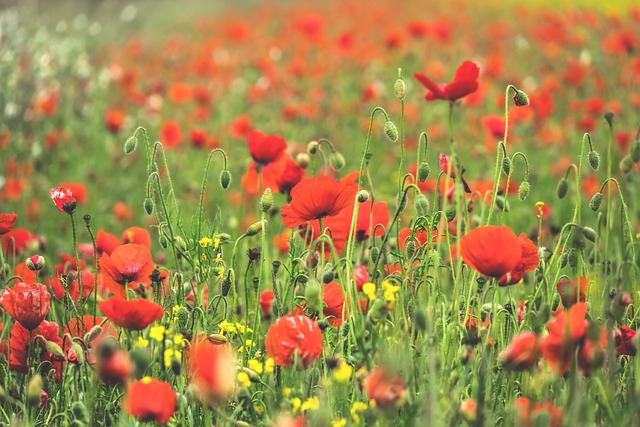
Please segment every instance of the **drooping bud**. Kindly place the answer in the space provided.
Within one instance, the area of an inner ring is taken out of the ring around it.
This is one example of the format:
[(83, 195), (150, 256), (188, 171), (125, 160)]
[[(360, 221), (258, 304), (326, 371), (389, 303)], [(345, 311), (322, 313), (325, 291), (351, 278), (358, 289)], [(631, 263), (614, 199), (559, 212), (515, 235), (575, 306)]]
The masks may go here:
[(593, 150), (588, 153), (588, 160), (591, 167), (595, 172), (599, 169), (600, 161), (600, 157), (598, 153)]
[(579, 255), (578, 251), (574, 248), (571, 248), (567, 254), (567, 259), (569, 266), (573, 268), (577, 268), (578, 263), (579, 259)]
[(519, 185), (518, 196), (520, 201), (524, 201), (527, 197), (529, 193), (530, 189), (530, 185), (528, 181), (524, 181)]
[(296, 156), (295, 161), (304, 169), (306, 169), (308, 165), (310, 158), (309, 160), (309, 155), (306, 153), (300, 153)]
[(622, 158), (619, 164), (620, 171), (625, 174), (628, 174), (631, 170), (633, 166), (633, 160), (631, 154), (627, 154), (626, 156)]
[(235, 275), (233, 271), (233, 269), (229, 269), (227, 275), (223, 280), (221, 286), (222, 295), (227, 296), (234, 280), (235, 280)]
[(334, 279), (335, 276), (333, 270), (328, 270), (324, 272), (322, 279), (323, 283), (326, 284), (331, 283)]
[(76, 360), (79, 365), (81, 365), (85, 362), (85, 358), (83, 348), (75, 341), (71, 341), (70, 345), (71, 349), (75, 354)]
[(415, 253), (416, 249), (416, 245), (413, 239), (412, 239), (408, 241), (405, 247), (405, 251), (408, 259), (411, 259)]
[(30, 406), (36, 407), (40, 405), (43, 386), (43, 380), (41, 374), (35, 374), (31, 379), (28, 384), (27, 389), (27, 404)]
[(426, 162), (422, 162), (419, 166), (417, 172), (419, 182), (425, 182), (427, 179), (430, 173), (430, 167), (428, 163)]
[(90, 343), (94, 340), (99, 337), (102, 332), (103, 329), (101, 325), (96, 325), (90, 330), (85, 334), (84, 339), (85, 343), (89, 344)]
[(516, 106), (528, 106), (530, 103), (529, 98), (527, 94), (521, 90), (515, 89), (515, 94), (513, 98), (514, 102)]
[(367, 190), (362, 189), (364, 190), (360, 190), (357, 194), (357, 199), (358, 203), (363, 203), (369, 200), (370, 196)]
[(418, 216), (426, 216), (429, 210), (429, 202), (426, 196), (422, 194), (419, 194), (415, 197), (414, 202), (414, 207)]
[(386, 120), (384, 127), (384, 131), (386, 135), (391, 142), (395, 142), (398, 140), (399, 134), (398, 130), (396, 126), (392, 121), (388, 120), (387, 122)]
[(231, 173), (227, 170), (226, 169), (221, 172), (220, 177), (220, 184), (223, 189), (228, 189), (231, 183), (232, 177), (231, 178)]
[(45, 263), (45, 258), (40, 255), (33, 255), (33, 256), (27, 259), (26, 262), (27, 267), (32, 271), (38, 271), (42, 269), (44, 267)]
[(595, 212), (598, 211), (601, 205), (603, 199), (603, 195), (600, 191), (594, 194), (589, 203), (590, 208)]
[(614, 112), (609, 111), (604, 114), (604, 117), (610, 127), (614, 126), (613, 125)]
[(582, 232), (585, 238), (593, 243), (595, 243), (595, 241), (597, 237), (596, 233), (594, 229), (590, 227), (582, 227)]
[(144, 203), (143, 202), (144, 209), (147, 214), (147, 215), (151, 215), (153, 213), (154, 207), (154, 201), (150, 198), (145, 198)]
[(405, 98), (407, 92), (407, 88), (405, 82), (400, 78), (398, 78), (395, 82), (393, 87), (394, 93), (397, 99), (401, 101)]
[(176, 312), (177, 324), (180, 327), (186, 327), (189, 321), (189, 311), (186, 307), (182, 306), (180, 306)]
[(566, 195), (568, 191), (568, 182), (566, 178), (562, 178), (559, 182), (556, 190), (558, 198), (563, 199)]
[(446, 210), (445, 215), (447, 222), (450, 222), (454, 220), (457, 214), (457, 212), (455, 208), (451, 207)]
[(162, 235), (159, 236), (159, 243), (165, 250), (168, 246), (168, 240), (166, 236), (162, 234)]
[(47, 351), (55, 356), (57, 356), (64, 359), (65, 357), (64, 352), (63, 352), (61, 347), (56, 343), (52, 341), (46, 341), (45, 346)]
[(330, 154), (329, 159), (329, 163), (332, 168), (337, 171), (341, 170), (345, 165), (345, 161), (344, 156), (340, 153), (336, 151), (335, 151)]
[(414, 321), (416, 326), (419, 330), (423, 332), (427, 330), (427, 318), (425, 310), (417, 306), (413, 313), (412, 317)]
[(512, 162), (510, 158), (508, 157), (504, 157), (502, 161), (502, 171), (503, 171), (505, 175), (509, 176), (509, 175), (511, 171), (511, 166)]
[(265, 213), (269, 211), (273, 205), (274, 200), (273, 195), (270, 188), (268, 187), (267, 187), (262, 196), (260, 202), (261, 211)]
[(508, 203), (503, 196), (496, 196), (495, 199), (495, 204), (497, 208), (501, 211), (507, 212), (509, 211), (509, 207)]
[(175, 236), (174, 239), (175, 248), (184, 253), (188, 252), (187, 251), (187, 244), (185, 240), (182, 236)]
[(315, 155), (317, 151), (319, 145), (317, 141), (310, 141), (307, 146), (307, 150), (308, 154), (313, 155)]
[(133, 135), (127, 139), (124, 145), (124, 151), (125, 155), (131, 154), (137, 147), (138, 141), (137, 136)]
[(370, 257), (371, 261), (375, 263), (378, 259), (380, 255), (380, 249), (374, 246), (374, 247), (371, 248), (370, 253)]
[(640, 161), (640, 139), (637, 139), (632, 142), (630, 153), (631, 158), (634, 163), (636, 163)]
[(249, 226), (244, 234), (248, 237), (256, 235), (262, 231), (263, 227), (263, 223), (262, 221), (258, 221)]

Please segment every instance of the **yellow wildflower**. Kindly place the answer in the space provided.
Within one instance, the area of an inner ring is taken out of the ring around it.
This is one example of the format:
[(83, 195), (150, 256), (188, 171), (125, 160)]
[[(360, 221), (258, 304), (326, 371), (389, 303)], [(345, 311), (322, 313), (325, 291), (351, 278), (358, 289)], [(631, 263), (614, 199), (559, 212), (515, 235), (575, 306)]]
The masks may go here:
[(282, 391), (282, 396), (286, 398), (287, 397), (291, 394), (292, 390), (290, 387), (284, 387)]
[(222, 322), (217, 325), (222, 333), (226, 332), (227, 333), (237, 333), (238, 331), (236, 325), (239, 325), (237, 324), (235, 325), (229, 322), (226, 321), (228, 320), (223, 320)]
[(182, 347), (186, 346), (185, 345), (184, 339), (183, 335), (178, 333), (173, 336), (173, 339), (174, 345)]
[(319, 400), (318, 398), (314, 396), (307, 399), (300, 407), (301, 412), (305, 412), (309, 410), (315, 410), (319, 408), (320, 404)]
[(143, 377), (140, 381), (141, 382), (144, 384), (149, 384), (152, 380), (152, 378), (148, 376)]
[(354, 423), (358, 424), (360, 421), (360, 414), (365, 411), (367, 410), (367, 404), (363, 402), (354, 402), (352, 405), (350, 412), (352, 418), (354, 422)]
[(292, 407), (292, 411), (293, 413), (297, 413), (299, 410), (302, 404), (302, 402), (300, 398), (294, 397), (296, 398), (291, 399)]
[(262, 374), (264, 370), (263, 367), (263, 363), (255, 359), (252, 359), (248, 361), (248, 368), (254, 371), (258, 374)]
[(213, 249), (216, 250), (218, 249), (221, 241), (222, 240), (218, 237), (217, 237), (213, 239)]
[(237, 376), (238, 382), (242, 385), (240, 386), (246, 387), (248, 388), (251, 384), (251, 382), (249, 376), (246, 372), (239, 372)]
[(214, 240), (208, 237), (203, 237), (197, 242), (204, 248), (210, 246), (214, 243)]
[(336, 382), (343, 383), (349, 381), (353, 372), (353, 368), (347, 363), (343, 360), (341, 360), (338, 365), (333, 371), (333, 376)]
[(346, 426), (347, 422), (348, 421), (344, 418), (340, 418), (340, 419), (332, 421), (332, 427), (342, 427)]
[(157, 325), (150, 328), (149, 337), (155, 340), (155, 341), (162, 342), (164, 338), (165, 328), (165, 327), (161, 325)]
[(149, 341), (140, 336), (134, 345), (136, 347), (142, 348), (146, 348), (149, 344)]
[(264, 372), (269, 374), (274, 372), (275, 363), (274, 359), (270, 358), (266, 360), (264, 364)]
[(363, 284), (362, 289), (363, 293), (368, 297), (370, 301), (374, 301), (376, 298), (376, 285), (373, 283), (370, 282)]

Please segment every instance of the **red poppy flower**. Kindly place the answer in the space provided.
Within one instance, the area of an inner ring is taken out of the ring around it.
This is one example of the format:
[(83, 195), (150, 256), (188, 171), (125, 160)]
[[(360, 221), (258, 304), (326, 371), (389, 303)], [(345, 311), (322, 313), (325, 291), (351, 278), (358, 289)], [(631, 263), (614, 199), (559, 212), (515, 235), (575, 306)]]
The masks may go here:
[[(375, 227), (380, 225), (386, 228), (389, 222), (389, 213), (387, 204), (384, 202), (377, 202), (373, 203), (370, 199), (361, 204), (358, 211), (358, 215), (356, 227), (356, 237), (357, 241), (363, 241), (369, 238), (370, 235), (375, 228), (375, 235), (378, 237), (384, 235), (384, 229), (381, 227)], [(349, 214), (349, 222), (351, 218), (351, 214)], [(350, 212), (347, 210), (343, 210), (343, 212)]]
[(122, 243), (129, 244), (145, 245), (147, 248), (151, 248), (152, 243), (151, 238), (149, 233), (145, 228), (133, 226), (128, 228), (123, 231), (122, 236)]
[(272, 290), (265, 290), (260, 294), (259, 303), (260, 307), (264, 316), (270, 316), (271, 312), (272, 304), (274, 298), (274, 294)]
[(437, 85), (428, 78), (423, 73), (413, 73), (414, 77), (429, 90), (425, 97), (426, 101), (441, 100), (446, 100), (454, 102), (477, 90), (478, 84), (479, 69), (478, 65), (471, 61), (464, 61), (457, 69), (452, 83), (448, 84)]
[(175, 122), (171, 121), (166, 121), (162, 126), (159, 133), (159, 138), (166, 148), (172, 148), (182, 143), (183, 135), (179, 124)]
[(310, 178), (304, 179), (291, 190), (291, 202), (283, 206), (281, 211), (284, 225), (290, 228), (294, 228), (305, 224), (309, 221), (320, 218), (334, 216), (340, 213), (344, 208), (352, 208), (355, 198), (357, 187), (353, 184), (341, 184), (332, 178), (326, 177), (320, 177), (318, 178)]
[(262, 191), (269, 187), (274, 193), (278, 191), (282, 193), (290, 190), (303, 178), (305, 171), (289, 154), (285, 152), (276, 160), (260, 167), (254, 162), (251, 163), (241, 181), (242, 187), (250, 194), (257, 195), (259, 191), (259, 186), (261, 183)]
[[(58, 336), (59, 330), (57, 323), (44, 320), (34, 331), (30, 331), (17, 322), (13, 326), (11, 330), (10, 342), (9, 369), (24, 373), (28, 373), (28, 348), (30, 340), (30, 334), (34, 337), (38, 335), (42, 336), (46, 341), (54, 343), (61, 347), (62, 345), (62, 339)], [(40, 346), (39, 354), (41, 362), (61, 362), (61, 358), (47, 351), (45, 340), (38, 339), (33, 342)], [(61, 363), (53, 363), (56, 370), (56, 378), (61, 378)], [(45, 371), (49, 370), (51, 365), (47, 363), (43, 363), (42, 366)]]
[[(77, 302), (80, 294), (77, 281), (77, 272), (73, 272), (62, 276), (56, 275), (51, 281), (51, 287), (55, 297), (59, 300), (62, 300), (67, 290), (70, 297)], [(83, 298), (88, 296), (93, 290), (95, 282), (95, 278), (93, 274), (86, 271), (81, 271), (82, 295)]]
[(128, 353), (121, 350), (113, 350), (108, 347), (99, 349), (99, 355), (97, 359), (96, 373), (103, 383), (111, 385), (123, 385), (127, 383), (133, 372), (133, 366), (129, 357)]
[(14, 213), (8, 214), (10, 213), (0, 213), (0, 235), (3, 235), (11, 231), (13, 228), (18, 215)]
[(481, 226), (471, 231), (461, 238), (460, 242), (461, 246), (461, 253), (463, 261), (476, 271), (483, 275), (499, 278), (513, 270), (516, 266), (522, 255), (522, 247), (520, 241), (508, 226)]
[(177, 409), (177, 397), (175, 392), (169, 383), (156, 380), (149, 377), (145, 377), (140, 380), (133, 382), (128, 388), (123, 403), (124, 410), (129, 414), (138, 418), (143, 421), (151, 421), (164, 424), (173, 416)]
[(18, 255), (24, 251), (27, 247), (38, 246), (38, 237), (25, 228), (17, 228), (1, 236), (2, 238), (2, 246), (4, 253), (9, 256)]
[(578, 302), (586, 302), (586, 292), (589, 285), (588, 279), (582, 275), (579, 278), (571, 280), (569, 279), (565, 279), (557, 283), (556, 284), (556, 288), (561, 298), (563, 306), (567, 308)]
[(69, 254), (65, 253), (59, 256), (61, 262), (54, 266), (55, 273), (59, 275), (63, 275), (68, 273), (86, 268), (86, 263), (84, 260), (80, 260), (80, 265), (78, 266), (77, 262), (75, 257)]
[(619, 332), (617, 329), (615, 332), (615, 338), (616, 354), (619, 356), (623, 355), (634, 356), (637, 354), (637, 349), (635, 343), (636, 331), (627, 326), (621, 326)]
[(111, 109), (105, 113), (105, 117), (104, 121), (106, 129), (113, 134), (117, 134), (122, 128), (124, 123), (125, 118), (125, 114), (119, 110)]
[(506, 286), (516, 284), (521, 280), (526, 273), (535, 269), (539, 262), (538, 250), (531, 240), (522, 232), (518, 238), (521, 249), (521, 256), (516, 265), (512, 270), (499, 278), (499, 286)]
[(345, 300), (343, 290), (341, 285), (335, 282), (332, 282), (324, 285), (323, 301), (325, 305), (323, 313), (330, 325), (336, 327), (340, 326), (346, 318), (346, 313), (343, 319), (343, 308)]
[(362, 286), (369, 281), (369, 274), (366, 267), (363, 265), (359, 265), (355, 267), (354, 272), (355, 277), (356, 287), (359, 292), (362, 291)]
[(155, 268), (150, 255), (149, 250), (146, 246), (134, 244), (127, 244), (116, 247), (110, 255), (103, 253), (99, 260), (100, 274), (106, 285), (114, 295), (124, 298), (126, 295), (125, 284), (131, 289), (136, 289), (140, 283), (147, 283), (151, 280), (149, 278)]
[(535, 404), (528, 399), (523, 397), (520, 397), (515, 400), (515, 406), (518, 412), (519, 425), (526, 426), (526, 427), (534, 425), (536, 418), (543, 419), (540, 415), (542, 414), (546, 414), (544, 419), (548, 420), (548, 427), (561, 427), (563, 412), (561, 408), (553, 405), (550, 401), (545, 401), (541, 403), (535, 403)]
[(587, 307), (585, 303), (576, 303), (568, 311), (560, 310), (553, 320), (547, 322), (547, 328), (550, 333), (541, 340), (541, 351), (551, 368), (560, 374), (563, 374), (569, 370), (577, 348), (585, 336), (588, 324), (586, 317)]
[(110, 256), (114, 249), (122, 244), (119, 238), (113, 234), (103, 231), (105, 230), (100, 229), (97, 234), (96, 239), (96, 246), (99, 254), (105, 253)]
[(115, 218), (119, 221), (123, 222), (131, 220), (133, 217), (133, 211), (125, 202), (119, 201), (114, 204), (112, 212)]
[(200, 336), (195, 339), (188, 355), (188, 364), (191, 381), (197, 388), (203, 401), (213, 404), (229, 399), (233, 394), (235, 387), (235, 357), (229, 344), (217, 344), (209, 340), (205, 337)]
[(406, 399), (406, 392), (403, 378), (399, 374), (393, 373), (382, 367), (378, 367), (368, 374), (363, 383), (363, 387), (369, 399), (373, 399), (376, 403), (376, 407), (383, 409), (397, 408), (403, 405)]
[(73, 213), (77, 205), (77, 199), (73, 196), (71, 188), (66, 187), (55, 187), (50, 190), (50, 196), (59, 211), (69, 214)]
[(99, 303), (98, 306), (106, 317), (117, 326), (132, 330), (142, 330), (148, 327), (152, 323), (162, 318), (164, 311), (160, 305), (145, 299), (126, 300), (117, 297), (113, 297)]
[(17, 321), (28, 330), (33, 330), (44, 320), (48, 312), (50, 305), (50, 295), (46, 288), (43, 284), (33, 283), (24, 283), (20, 282), (13, 286), (13, 288), (6, 288), (0, 297), (0, 305), (9, 313), (11, 317)]
[(231, 132), (234, 137), (238, 139), (246, 138), (247, 133), (251, 130), (252, 126), (252, 122), (250, 117), (246, 116), (239, 116), (232, 122), (231, 127)]
[(87, 198), (87, 192), (85, 184), (76, 182), (64, 182), (59, 184), (58, 188), (67, 188), (71, 190), (71, 194), (76, 200), (76, 202), (82, 204), (86, 202)]
[(289, 315), (278, 319), (269, 329), (265, 337), (265, 343), (266, 351), (278, 366), (292, 366), (295, 360), (296, 352), (305, 369), (318, 358), (322, 352), (323, 342), (322, 332), (315, 321), (303, 315), (299, 315), (293, 316)]
[(506, 368), (512, 370), (525, 370), (534, 366), (538, 361), (540, 354), (540, 349), (538, 337), (533, 332), (523, 332), (513, 337), (513, 338), (510, 344), (500, 357), (502, 365)]
[(266, 135), (262, 132), (257, 130), (247, 132), (246, 134), (249, 152), (255, 162), (261, 165), (265, 165), (274, 161), (280, 157), (283, 154), (287, 147), (286, 141), (281, 137), (274, 135)]

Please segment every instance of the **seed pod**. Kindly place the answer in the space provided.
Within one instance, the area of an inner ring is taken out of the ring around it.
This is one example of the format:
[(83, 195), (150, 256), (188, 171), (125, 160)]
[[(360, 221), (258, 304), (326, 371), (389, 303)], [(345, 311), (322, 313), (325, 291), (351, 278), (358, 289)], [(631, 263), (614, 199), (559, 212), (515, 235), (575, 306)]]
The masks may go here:
[(574, 248), (571, 248), (568, 253), (567, 255), (567, 259), (569, 266), (573, 268), (577, 268), (579, 257), (578, 251)]
[(588, 153), (588, 160), (591, 167), (595, 172), (599, 169), (600, 161), (600, 157), (598, 153), (593, 150)]
[(394, 93), (397, 99), (402, 101), (405, 97), (407, 92), (407, 88), (405, 83), (402, 79), (398, 78), (395, 83), (393, 87)]
[(528, 95), (524, 92), (520, 90), (516, 89), (515, 92), (513, 99), (516, 106), (528, 106), (530, 103)]
[(633, 161), (632, 156), (629, 154), (622, 159), (621, 160), (619, 164), (620, 171), (625, 174), (628, 174), (631, 170), (633, 166)]
[(634, 140), (631, 146), (630, 155), (633, 162), (636, 163), (640, 161), (640, 139), (635, 139), (637, 140)]
[(162, 247), (166, 249), (168, 246), (168, 240), (166, 236), (164, 235), (160, 235), (159, 238), (159, 242)]
[(394, 123), (389, 120), (387, 122), (386, 120), (384, 127), (384, 131), (386, 135), (391, 142), (395, 142), (398, 140), (399, 134), (398, 130)]
[(598, 211), (601, 205), (603, 198), (603, 194), (597, 191), (591, 199), (589, 205), (591, 209), (595, 212)]
[(527, 197), (529, 193), (530, 189), (530, 185), (528, 181), (524, 181), (519, 185), (518, 196), (520, 201), (524, 201)]
[(154, 201), (150, 198), (145, 198), (144, 203), (143, 202), (144, 209), (147, 214), (148, 215), (152, 215), (154, 208)]
[(221, 172), (220, 177), (220, 186), (224, 189), (228, 189), (230, 185), (232, 178), (231, 173), (227, 170), (226, 169)]
[(270, 188), (266, 188), (266, 189), (263, 194), (261, 199), (260, 202), (261, 211), (265, 213), (269, 211), (273, 205), (274, 200), (273, 195)]
[(585, 238), (593, 243), (595, 243), (595, 241), (597, 237), (596, 233), (594, 229), (589, 227), (582, 227), (582, 232)]
[(568, 191), (568, 182), (566, 178), (562, 178), (559, 182), (556, 189), (557, 195), (559, 199), (563, 199), (566, 195)]
[(329, 157), (329, 163), (332, 168), (337, 171), (341, 170), (345, 165), (345, 160), (342, 154), (338, 152), (332, 152)]
[(428, 163), (426, 162), (421, 162), (421, 163), (418, 168), (417, 173), (419, 182), (425, 182), (427, 179), (430, 173), (430, 167)]
[(363, 203), (369, 200), (370, 195), (369, 194), (366, 190), (360, 190), (357, 194), (357, 199), (358, 203)]
[(124, 151), (125, 155), (131, 154), (136, 149), (138, 142), (138, 138), (134, 135), (133, 135), (127, 139), (124, 145)]
[(318, 144), (319, 145), (317, 141), (312, 141), (308, 143), (307, 148), (307, 153), (311, 155), (317, 154), (316, 153), (318, 148)]
[(414, 202), (414, 206), (415, 210), (419, 217), (420, 216), (426, 216), (429, 210), (429, 202), (426, 196), (422, 194), (419, 194), (415, 197)]
[(455, 208), (451, 207), (449, 208), (448, 208), (445, 214), (445, 215), (447, 222), (450, 222), (454, 220), (457, 214), (457, 212)]
[(408, 259), (411, 259), (415, 253), (416, 249), (416, 245), (412, 238), (410, 241), (408, 241), (405, 247), (405, 249), (406, 255)]
[(258, 221), (249, 226), (244, 234), (248, 237), (256, 235), (262, 231), (263, 227), (263, 223), (262, 221)]
[(512, 162), (510, 158), (508, 157), (504, 157), (502, 161), (502, 171), (503, 171), (505, 175), (509, 176), (511, 169)]

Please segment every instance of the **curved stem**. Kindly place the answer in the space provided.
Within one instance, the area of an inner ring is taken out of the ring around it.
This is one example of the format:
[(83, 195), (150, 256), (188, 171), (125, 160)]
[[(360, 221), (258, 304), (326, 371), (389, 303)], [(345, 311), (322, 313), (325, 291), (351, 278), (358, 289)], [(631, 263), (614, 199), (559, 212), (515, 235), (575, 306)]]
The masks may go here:
[(216, 148), (209, 153), (206, 163), (205, 168), (201, 189), (198, 207), (198, 214), (197, 237), (198, 239), (202, 237), (201, 234), (201, 227), (203, 211), (203, 203), (205, 191), (209, 169), (211, 160), (214, 154), (218, 152), (222, 154), (224, 162), (223, 170), (227, 170), (227, 157), (225, 151), (219, 148)]

